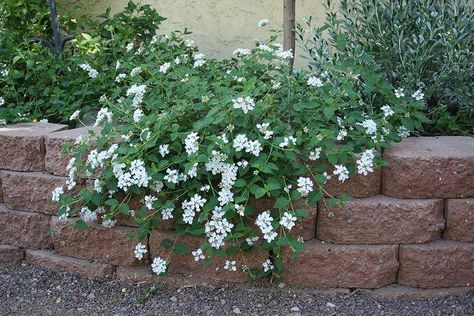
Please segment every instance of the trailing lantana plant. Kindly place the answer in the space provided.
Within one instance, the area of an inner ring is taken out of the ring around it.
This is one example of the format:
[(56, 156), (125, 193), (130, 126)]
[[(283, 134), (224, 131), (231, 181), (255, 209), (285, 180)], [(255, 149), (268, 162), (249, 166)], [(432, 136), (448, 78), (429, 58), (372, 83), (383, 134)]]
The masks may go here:
[[(68, 167), (69, 179), (65, 187), (56, 188), (52, 199), (59, 202), (58, 218), (75, 217), (76, 227), (86, 229), (89, 223), (99, 221), (105, 228), (114, 226), (119, 215), (128, 217), (139, 225), (135, 255), (142, 260), (148, 248), (140, 242), (163, 223), (172, 220), (178, 237), (183, 234), (202, 236), (203, 242), (198, 249), (188, 249), (177, 241), (164, 240), (162, 244), (170, 249), (210, 265), (215, 255), (228, 257), (223, 269), (248, 271), (251, 277), (278, 275), (283, 269), (283, 249), (288, 248), (293, 254), (303, 250), (303, 239), (292, 234), (293, 229), (307, 212), (295, 206), (295, 202), (304, 199), (311, 205), (324, 198), (329, 208), (348, 200), (347, 196), (326, 198), (325, 184), (328, 180), (345, 182), (355, 173), (367, 175), (383, 164), (380, 154), (383, 149), (409, 135), (409, 131), (402, 123), (418, 126), (422, 102), (397, 97), (392, 86), (378, 74), (376, 66), (370, 67), (351, 58), (317, 70), (292, 71), (287, 65), (292, 52), (283, 50), (274, 37), (252, 49), (237, 49), (232, 59), (220, 61), (208, 59), (193, 46), (193, 41), (176, 32), (168, 36), (153, 36), (150, 41), (131, 43), (125, 48), (128, 52), (115, 66), (116, 80), (110, 83), (109, 93), (101, 98), (102, 108), (98, 113), (95, 124), (101, 131), (80, 138), (66, 149), (73, 156)], [(269, 259), (262, 262), (260, 267), (237, 266), (234, 258), (256, 246), (269, 254)], [(172, 256), (153, 258), (152, 270), (159, 275), (165, 274)], [(261, 212), (255, 212), (254, 201), (267, 197), (274, 201), (273, 208)], [(85, 63), (81, 67), (90, 78), (91, 84), (101, 76), (101, 71)], [(135, 54), (142, 54), (144, 63), (133, 64)], [(81, 118), (80, 112), (75, 112), (71, 119)]]

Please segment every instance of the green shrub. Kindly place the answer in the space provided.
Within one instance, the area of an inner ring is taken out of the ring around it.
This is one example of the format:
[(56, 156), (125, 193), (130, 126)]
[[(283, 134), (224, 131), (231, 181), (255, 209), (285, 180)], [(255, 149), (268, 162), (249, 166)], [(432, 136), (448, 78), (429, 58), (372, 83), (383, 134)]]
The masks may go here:
[[(21, 1), (16, 5), (7, 1), (1, 6), (8, 14), (0, 19), (6, 31), (1, 33), (0, 42), (11, 42), (4, 60), (0, 61), (0, 97), (3, 101), (0, 105), (0, 119), (4, 122), (34, 121), (46, 119), (50, 122), (67, 122), (73, 112), (80, 109), (82, 114), (87, 116), (95, 115), (99, 106), (98, 99), (106, 92), (109, 85), (115, 78), (115, 61), (128, 54), (125, 48), (130, 43), (140, 46), (145, 40), (149, 41), (164, 18), (148, 5), (140, 6), (130, 2), (124, 10), (113, 16), (109, 16), (109, 10), (100, 17), (98, 22), (87, 24), (89, 31), (76, 32), (74, 40), (68, 43), (64, 52), (58, 54), (37, 43), (26, 41), (30, 35), (40, 35), (49, 39), (52, 35), (47, 1)], [(81, 64), (96, 65), (105, 65), (109, 68), (102, 66), (93, 85), (88, 74), (81, 69)], [(80, 31), (74, 18), (62, 18), (63, 32)], [(20, 18), (21, 12), (26, 12), (30, 20), (15, 25), (14, 20), (24, 21)], [(136, 64), (141, 64), (142, 54), (134, 54)], [(166, 54), (166, 46), (164, 51), (159, 53)]]
[[(234, 58), (221, 61), (205, 58), (182, 33), (173, 33), (169, 35), (158, 35), (127, 47), (127, 52), (113, 63), (113, 69), (104, 64), (93, 64), (99, 74), (112, 73), (94, 125), (101, 127), (101, 132), (92, 137), (81, 137), (69, 150), (73, 157), (68, 167), (69, 179), (66, 187), (58, 187), (53, 194), (53, 200), (60, 202), (58, 216), (62, 219), (73, 217), (78, 228), (86, 229), (90, 222), (100, 221), (104, 227), (113, 227), (119, 215), (125, 215), (138, 224), (136, 258), (141, 259), (147, 247), (139, 242), (172, 218), (176, 221), (177, 241), (163, 240), (162, 245), (170, 250), (169, 256), (153, 258), (152, 270), (158, 274), (165, 273), (167, 264), (178, 254), (192, 256), (208, 265), (216, 255), (228, 258), (224, 269), (248, 271), (251, 277), (278, 275), (283, 269), (283, 249), (296, 253), (303, 251), (303, 241), (291, 228), (308, 213), (295, 203), (304, 198), (311, 206), (327, 195), (325, 184), (331, 176), (336, 181), (346, 181), (353, 173), (368, 174), (383, 164), (380, 152), (391, 143), (408, 135), (408, 129), (421, 128), (423, 103), (395, 97), (393, 86), (382, 78), (375, 66), (369, 67), (351, 56), (335, 64), (326, 63), (322, 71), (291, 71), (287, 63), (293, 52), (281, 50), (274, 37), (252, 49), (235, 49)], [(271, 255), (271, 261), (266, 260), (257, 266), (248, 266), (240, 258), (256, 246)], [(199, 249), (189, 249), (179, 240), (184, 233), (204, 237)], [(275, 203), (268, 211), (256, 212), (251, 201), (270, 197)], [(346, 195), (325, 200), (330, 207), (348, 200)], [(83, 179), (95, 177), (90, 186), (82, 187)], [(89, 79), (90, 85), (103, 84), (99, 77)], [(78, 110), (71, 119), (82, 118)]]
[[(427, 106), (425, 113), (431, 120), (421, 132), (427, 134), (474, 134), (474, 114), (473, 91), (474, 85), (474, 14), (472, 2), (460, 0), (340, 0), (339, 12), (328, 12), (325, 26), (312, 29), (311, 24), (299, 26), (299, 34), (315, 66), (320, 58), (336, 58), (340, 54), (352, 54), (356, 57), (362, 50), (372, 56), (374, 62), (380, 65), (386, 78), (395, 86), (404, 89), (404, 94), (409, 98), (417, 89), (424, 93)], [(329, 0), (327, 6), (332, 7)]]

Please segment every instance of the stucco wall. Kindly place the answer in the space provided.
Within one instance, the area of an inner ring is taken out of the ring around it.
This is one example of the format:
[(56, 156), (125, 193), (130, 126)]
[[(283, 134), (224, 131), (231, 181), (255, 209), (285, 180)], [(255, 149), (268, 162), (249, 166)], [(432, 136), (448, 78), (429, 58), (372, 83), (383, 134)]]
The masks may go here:
[[(254, 40), (268, 37), (272, 29), (282, 30), (283, 0), (147, 0), (138, 2), (145, 4), (152, 4), (161, 15), (169, 19), (162, 24), (162, 31), (166, 32), (177, 29), (189, 28), (193, 33), (192, 37), (204, 53), (214, 57), (223, 58), (230, 56), (235, 48), (242, 47), (251, 47)], [(297, 0), (296, 14), (298, 20), (310, 15), (315, 18), (315, 22), (321, 22), (324, 18), (324, 0)], [(110, 6), (114, 12), (119, 11), (129, 0), (80, 0), (81, 3), (85, 3), (89, 13), (99, 13)], [(270, 24), (263, 30), (256, 27), (256, 22), (264, 17), (270, 20)], [(73, 0), (58, 0), (62, 5), (66, 4)], [(296, 64), (302, 64), (299, 57)], [(301, 53), (298, 50), (297, 55)]]

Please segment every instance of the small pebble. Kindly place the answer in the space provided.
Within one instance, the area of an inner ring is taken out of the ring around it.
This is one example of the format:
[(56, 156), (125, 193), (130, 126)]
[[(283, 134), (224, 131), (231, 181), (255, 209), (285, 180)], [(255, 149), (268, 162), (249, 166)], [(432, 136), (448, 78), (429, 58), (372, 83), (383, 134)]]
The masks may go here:
[(91, 292), (87, 297), (87, 299), (91, 300), (94, 299), (95, 299), (95, 294)]
[(179, 300), (174, 296), (169, 299), (173, 302), (177, 302)]
[(282, 282), (278, 284), (279, 289), (280, 288), (284, 288), (286, 285), (286, 284)]
[(239, 308), (238, 307), (234, 307), (236, 308), (233, 308), (233, 313), (236, 314), (241, 314), (241, 312)]
[(293, 307), (289, 310), (293, 312), (298, 312), (300, 310), (296, 305), (295, 307)]
[(332, 308), (336, 307), (336, 305), (332, 303), (328, 302), (326, 305), (327, 307), (331, 307)]

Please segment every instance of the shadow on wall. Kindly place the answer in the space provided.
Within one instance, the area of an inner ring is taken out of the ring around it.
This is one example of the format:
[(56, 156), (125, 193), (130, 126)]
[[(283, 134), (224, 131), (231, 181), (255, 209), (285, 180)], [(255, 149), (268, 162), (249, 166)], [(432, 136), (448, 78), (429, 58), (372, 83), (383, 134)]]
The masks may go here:
[[(283, 21), (283, 0), (154, 0), (146, 0), (144, 1), (136, 1), (142, 4), (151, 4), (167, 19), (162, 26), (162, 31), (166, 33), (178, 29), (188, 28), (193, 32), (192, 36), (203, 53), (216, 58), (228, 58), (236, 48), (252, 47), (255, 39), (261, 40), (269, 37), (272, 29), (281, 30)], [(307, 16), (312, 15), (316, 24), (324, 20), (324, 0), (298, 0), (296, 7), (296, 17), (297, 21)], [(112, 7), (112, 12), (117, 12), (127, 4), (128, 0), (79, 0), (79, 3), (88, 8), (92, 15), (98, 15), (108, 7)], [(270, 24), (262, 29), (257, 29), (256, 22), (263, 18), (270, 19)], [(58, 0), (59, 4), (64, 8), (70, 7), (73, 0)], [(303, 60), (299, 56), (302, 52), (297, 49), (296, 67), (303, 65)]]

